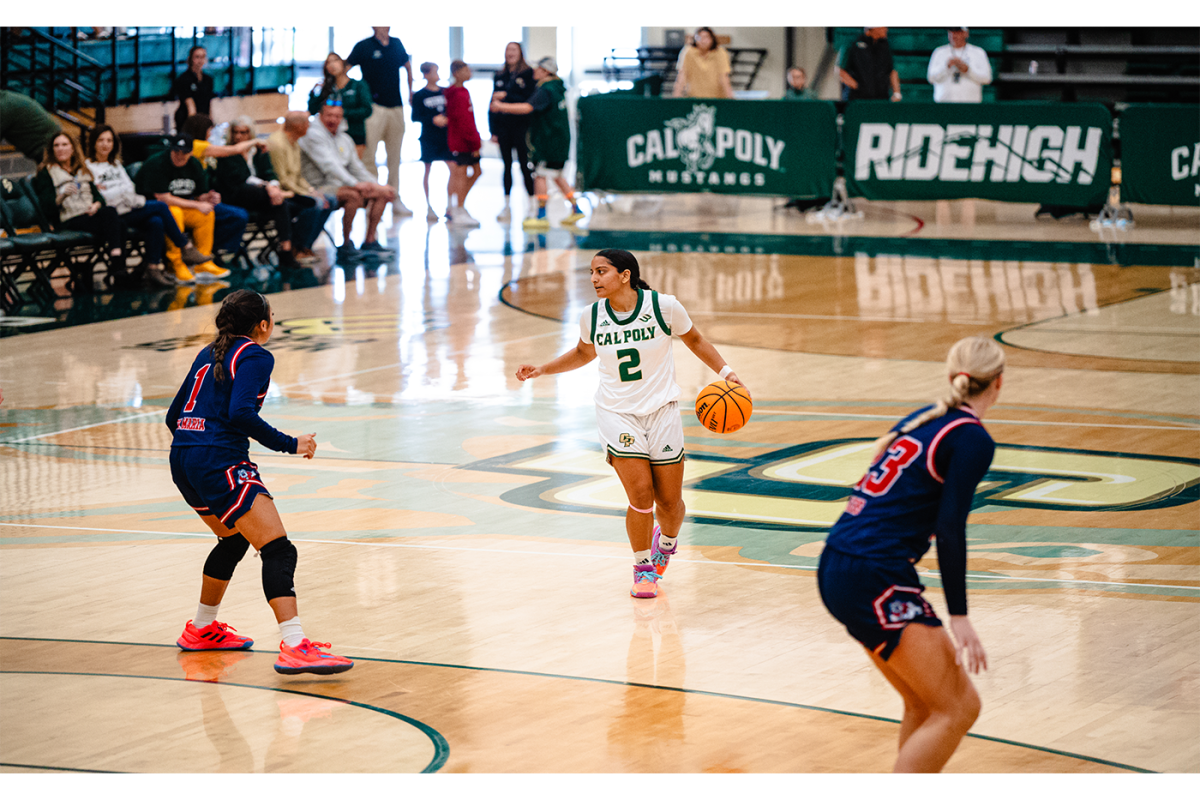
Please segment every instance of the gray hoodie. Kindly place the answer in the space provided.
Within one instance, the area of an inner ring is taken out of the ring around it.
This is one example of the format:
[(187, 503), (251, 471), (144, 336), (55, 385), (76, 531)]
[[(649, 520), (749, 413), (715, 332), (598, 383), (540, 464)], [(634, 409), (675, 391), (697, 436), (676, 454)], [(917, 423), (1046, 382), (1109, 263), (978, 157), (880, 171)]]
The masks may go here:
[(361, 181), (376, 183), (378, 178), (370, 173), (358, 158), (355, 144), (344, 128), (335, 135), (329, 133), (321, 123), (318, 116), (313, 116), (310, 121), (308, 131), (297, 143), (301, 151), (301, 172), (307, 182), (325, 193), (333, 193), (341, 186), (351, 186)]

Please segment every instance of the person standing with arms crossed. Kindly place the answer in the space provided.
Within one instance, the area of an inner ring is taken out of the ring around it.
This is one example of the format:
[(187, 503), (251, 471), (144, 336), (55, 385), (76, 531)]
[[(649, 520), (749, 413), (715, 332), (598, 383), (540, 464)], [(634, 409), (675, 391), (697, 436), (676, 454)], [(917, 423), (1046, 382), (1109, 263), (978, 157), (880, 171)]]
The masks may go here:
[[(1003, 349), (990, 338), (970, 337), (956, 342), (947, 358), (949, 389), (942, 399), (905, 417), (878, 441), (870, 469), (854, 487), (846, 509), (830, 531), (818, 565), (818, 589), (829, 612), (868, 650), (868, 656), (904, 699), (895, 772), (940, 772), (980, 713), (981, 701), (967, 674), (987, 668), (986, 653), (966, 614), (966, 523), (978, 484), (990, 468), (995, 446), (980, 420), (998, 399), (1005, 362)], [(937, 537), (938, 562), (954, 643), (926, 599), (915, 566)]]
[(362, 155), (363, 164), (373, 176), (377, 176), (376, 155), (380, 141), (384, 142), (388, 168), (387, 185), (394, 191), (393, 213), (398, 216), (411, 216), (412, 212), (402, 203), (399, 187), (399, 173), (401, 162), (401, 149), (405, 126), (403, 103), (399, 80), (399, 69), (404, 68), (407, 73), (407, 95), (411, 106), (413, 94), (413, 73), (411, 59), (400, 40), (389, 35), (390, 26), (373, 27), (374, 35), (357, 43), (345, 61), (346, 69), (357, 65), (370, 90), (373, 109), (366, 121), (366, 147)]
[[(529, 120), (527, 116), (509, 115), (489, 111), (489, 127), (492, 132), (492, 141), (499, 145), (503, 166), (504, 207), (496, 219), (501, 222), (511, 221), (510, 197), (513, 183), (512, 166), (514, 149), (530, 202), (535, 196), (534, 178), (529, 163), (527, 139)], [(504, 66), (493, 78), (493, 100), (511, 103), (526, 102), (533, 93), (536, 87), (532, 68), (526, 63), (521, 43), (510, 42), (506, 45)]]

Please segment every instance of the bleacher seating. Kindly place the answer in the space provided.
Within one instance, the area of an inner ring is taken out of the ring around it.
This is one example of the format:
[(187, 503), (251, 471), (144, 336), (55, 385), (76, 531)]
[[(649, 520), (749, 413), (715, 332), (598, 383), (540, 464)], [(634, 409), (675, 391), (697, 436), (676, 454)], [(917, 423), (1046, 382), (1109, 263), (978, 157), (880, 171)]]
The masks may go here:
[[(994, 75), (992, 84), (983, 88), (983, 101), (1021, 100), (1196, 103), (1200, 95), (1200, 28), (1118, 28), (1023, 28), (989, 29), (971, 29), (969, 41), (987, 51)], [(888, 36), (905, 100), (932, 100), (932, 88), (925, 78), (931, 51), (948, 42), (945, 28), (889, 28)], [(862, 32), (862, 28), (835, 28), (827, 30), (827, 39), (840, 55)]]
[[(614, 49), (611, 55), (605, 57), (600, 73), (606, 80), (619, 81), (626, 80), (637, 81), (652, 77), (657, 79), (652, 88), (661, 88), (669, 93), (677, 77), (677, 64), (682, 47), (645, 46), (637, 49), (636, 54), (621, 55)], [(735, 91), (752, 89), (754, 82), (767, 55), (767, 50), (759, 48), (737, 48), (725, 46), (731, 65), (730, 83)]]

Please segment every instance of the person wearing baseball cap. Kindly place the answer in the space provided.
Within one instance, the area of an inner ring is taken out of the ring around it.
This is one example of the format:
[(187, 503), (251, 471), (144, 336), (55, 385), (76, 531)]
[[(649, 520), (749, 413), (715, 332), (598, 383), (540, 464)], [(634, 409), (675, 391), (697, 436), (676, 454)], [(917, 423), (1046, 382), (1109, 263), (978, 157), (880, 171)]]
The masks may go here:
[[(212, 253), (216, 221), (215, 205), (220, 202), (219, 194), (209, 189), (207, 171), (192, 154), (193, 139), (185, 134), (170, 137), (167, 150), (148, 157), (138, 172), (135, 181), (137, 192), (167, 204), (181, 230), (191, 235), (195, 248), (204, 253)], [(195, 276), (184, 263), (180, 248), (168, 239), (166, 243), (166, 259), (173, 268), (178, 284), (196, 283), (197, 275), (210, 279), (222, 279), (231, 272), (210, 260), (195, 266)]]
[(949, 102), (978, 103), (982, 101), (982, 86), (990, 84), (992, 80), (992, 69), (986, 52), (981, 48), (967, 43), (969, 32), (967, 27), (951, 27), (947, 29), (949, 43), (933, 50), (927, 70), (927, 78), (934, 88), (933, 98), (935, 102)]

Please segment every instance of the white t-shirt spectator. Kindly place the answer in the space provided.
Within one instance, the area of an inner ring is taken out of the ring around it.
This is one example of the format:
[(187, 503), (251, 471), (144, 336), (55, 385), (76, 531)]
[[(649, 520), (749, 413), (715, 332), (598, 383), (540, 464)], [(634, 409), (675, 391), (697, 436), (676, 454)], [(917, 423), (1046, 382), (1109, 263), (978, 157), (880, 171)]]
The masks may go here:
[[(963, 48), (955, 48), (950, 44), (943, 45), (934, 50), (931, 56), (926, 77), (934, 88), (934, 102), (954, 102), (979, 103), (982, 99), (982, 86), (992, 83), (992, 71), (986, 52), (980, 47), (966, 43)], [(960, 59), (968, 65), (968, 72), (960, 74), (957, 69), (950, 67), (947, 63), (953, 58)]]

